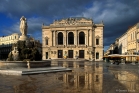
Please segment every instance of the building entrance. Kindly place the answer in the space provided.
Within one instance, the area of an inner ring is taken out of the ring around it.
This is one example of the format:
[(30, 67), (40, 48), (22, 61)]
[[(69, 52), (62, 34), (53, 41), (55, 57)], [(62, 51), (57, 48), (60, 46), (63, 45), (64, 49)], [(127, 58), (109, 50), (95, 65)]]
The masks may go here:
[(79, 50), (79, 58), (84, 58), (84, 50)]
[(68, 56), (69, 58), (73, 58), (73, 50), (68, 50)]
[(58, 58), (63, 58), (63, 50), (58, 50)]

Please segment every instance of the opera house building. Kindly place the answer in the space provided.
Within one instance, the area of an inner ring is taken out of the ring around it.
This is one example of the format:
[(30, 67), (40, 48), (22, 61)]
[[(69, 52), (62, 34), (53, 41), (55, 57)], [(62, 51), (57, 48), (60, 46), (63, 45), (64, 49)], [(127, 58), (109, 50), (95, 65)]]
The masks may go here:
[(97, 61), (101, 61), (103, 57), (103, 32), (104, 26), (103, 22), (101, 22), (98, 24), (93, 23), (93, 20), (88, 18), (82, 17), (70, 17), (72, 18), (67, 18), (59, 20), (55, 20), (52, 24), (48, 25), (49, 26), (42, 25), (42, 53), (43, 57), (42, 58), (43, 60), (50, 59), (58, 59), (65, 58), (69, 59), (69, 58), (87, 59)]

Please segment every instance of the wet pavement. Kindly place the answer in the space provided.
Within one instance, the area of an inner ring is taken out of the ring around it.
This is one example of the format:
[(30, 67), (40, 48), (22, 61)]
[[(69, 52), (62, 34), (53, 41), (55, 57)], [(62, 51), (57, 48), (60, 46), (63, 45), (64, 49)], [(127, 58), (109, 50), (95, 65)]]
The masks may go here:
[(123, 64), (117, 65), (108, 63), (100, 62), (95, 62), (83, 61), (79, 62), (69, 61), (68, 62), (64, 61), (55, 61), (50, 64), (54, 67), (60, 66), (65, 67), (71, 68), (72, 70), (73, 71), (63, 72), (49, 73), (30, 75), (17, 76), (11, 75), (0, 75), (0, 93), (139, 93), (139, 64), (134, 65), (130, 64), (121, 65)]

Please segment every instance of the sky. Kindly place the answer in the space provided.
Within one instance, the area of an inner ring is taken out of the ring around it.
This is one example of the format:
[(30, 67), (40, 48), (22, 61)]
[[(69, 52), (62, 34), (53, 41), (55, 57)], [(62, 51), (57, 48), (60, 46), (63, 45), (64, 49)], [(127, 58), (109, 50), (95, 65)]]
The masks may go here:
[(103, 20), (105, 26), (104, 27), (104, 50), (106, 50), (109, 46), (111, 44), (115, 41), (115, 39), (119, 37), (127, 31), (129, 27), (133, 26), (134, 25), (138, 22), (139, 22), (139, 0), (0, 0), (0, 36), (4, 36), (9, 35), (13, 33), (20, 33), (19, 27), (20, 23), (20, 20), (21, 16), (25, 16), (27, 18), (28, 30), (28, 34), (35, 38), (36, 39), (42, 41), (42, 31), (41, 27), (44, 22), (44, 25), (48, 25), (59, 19), (73, 17), (82, 17), (91, 18), (95, 24), (99, 23)]

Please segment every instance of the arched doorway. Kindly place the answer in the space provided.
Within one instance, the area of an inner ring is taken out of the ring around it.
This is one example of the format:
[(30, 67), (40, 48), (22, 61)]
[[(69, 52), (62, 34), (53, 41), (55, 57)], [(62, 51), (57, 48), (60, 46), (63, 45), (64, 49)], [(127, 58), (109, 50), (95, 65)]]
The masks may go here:
[(63, 34), (64, 33), (60, 32), (58, 34), (58, 45), (63, 45)]
[(68, 35), (68, 44), (74, 44), (74, 36), (73, 32), (69, 32)]
[(84, 32), (80, 32), (79, 35), (79, 44), (85, 44), (85, 36)]

